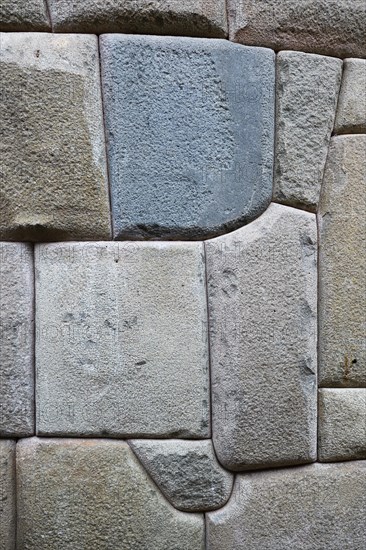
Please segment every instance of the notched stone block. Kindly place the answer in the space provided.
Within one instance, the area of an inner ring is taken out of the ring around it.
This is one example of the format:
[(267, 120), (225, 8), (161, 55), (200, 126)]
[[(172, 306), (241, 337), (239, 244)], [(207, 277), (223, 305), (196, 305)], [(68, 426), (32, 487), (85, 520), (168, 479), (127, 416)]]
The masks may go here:
[(228, 469), (237, 471), (310, 462), (316, 460), (316, 427), (317, 313), (316, 218), (312, 214), (273, 203), (262, 216), (247, 226), (230, 234), (206, 242), (212, 388), (213, 440), (218, 459)]
[(249, 222), (262, 213), (270, 202), (272, 193), (274, 133), (274, 53), (264, 48), (247, 48), (224, 41), (188, 38), (106, 35), (101, 37), (101, 53), (114, 231), (116, 239), (199, 239), (227, 232)]
[(0, 386), (1, 390), (0, 405), (0, 437), (20, 437), (29, 436), (34, 433), (34, 328), (33, 322), (34, 318), (33, 302), (34, 298), (33, 279), (33, 251), (31, 245), (20, 243), (0, 242)]
[(153, 437), (205, 438), (210, 436), (207, 319), (203, 243), (130, 243), (81, 243), (38, 245), (36, 251), (37, 334), (36, 339), (37, 401), (37, 433), (44, 435), (79, 435)]
[(15, 498), (15, 441), (7, 440), (0, 440), (0, 546), (1, 550), (14, 550), (15, 546), (15, 508), (16, 507)]
[(361, 133), (366, 133), (366, 60), (362, 59), (346, 59), (344, 62), (344, 68), (335, 124), (335, 132), (338, 134)]
[(188, 512), (204, 512), (222, 507), (230, 497), (233, 483), (233, 475), (223, 469), (217, 461), (211, 441), (155, 440), (130, 440), (130, 444), (133, 450), (145, 467), (147, 471), (166, 497), (177, 509)]
[(179, 512), (170, 505), (150, 479), (133, 454), (127, 443), (121, 441), (69, 439), (33, 439), (20, 441), (17, 447), (18, 518), (17, 533), (17, 547), (29, 550), (58, 550), (87, 548), (91, 550), (127, 549), (132, 550), (150, 549), (159, 550), (175, 549), (184, 550), (204, 550), (204, 523), (202, 514), (187, 514)]
[(46, 0), (1, 0), (0, 11), (0, 31), (5, 31), (9, 32), (14, 31), (51, 31), (51, 26), (47, 9)]
[(1, 101), (2, 183), (0, 195), (0, 238), (7, 240), (48, 241), (78, 239), (110, 239), (110, 221), (99, 70), (98, 45), (96, 36), (58, 35), (39, 33), (4, 33), (1, 37)]
[(195, 36), (225, 38), (228, 32), (227, 27), (226, 4), (225, 0), (161, 0), (92, 0), (78, 0), (74, 2), (67, 0), (48, 0), (54, 29), (57, 32), (106, 33), (110, 32), (164, 35)]

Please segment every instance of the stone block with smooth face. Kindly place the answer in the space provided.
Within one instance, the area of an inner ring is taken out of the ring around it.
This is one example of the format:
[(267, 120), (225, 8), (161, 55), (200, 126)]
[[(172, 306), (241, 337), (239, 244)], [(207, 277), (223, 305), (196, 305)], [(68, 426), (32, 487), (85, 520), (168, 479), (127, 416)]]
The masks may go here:
[(366, 59), (346, 59), (344, 62), (344, 68), (335, 124), (335, 132), (338, 134), (361, 133), (366, 133)]
[(37, 403), (37, 433), (43, 435), (205, 438), (210, 437), (207, 323), (205, 284), (205, 270), (202, 243), (127, 243), (81, 243), (38, 245), (36, 249), (36, 291), (37, 333), (36, 337)]
[(33, 250), (29, 244), (20, 243), (0, 242), (0, 437), (20, 437), (31, 436), (34, 432), (34, 288)]
[(4, 240), (38, 241), (104, 239), (110, 238), (110, 220), (106, 170), (105, 148), (99, 72), (98, 43), (97, 37), (84, 35), (60, 35), (41, 33), (3, 33), (1, 37), (0, 69), (1, 73), (1, 105), (2, 121), (0, 129), (3, 179), (1, 189), (0, 216), (0, 238)]
[(273, 203), (263, 215), (246, 227), (224, 236), (206, 242), (212, 388), (213, 440), (217, 457), (225, 468), (236, 471), (311, 462), (316, 459), (317, 390), (316, 385), (317, 355), (317, 251), (316, 215)]
[(5, 31), (9, 32), (14, 31), (21, 32), (30, 31), (51, 31), (51, 26), (47, 10), (46, 0), (1, 0), (0, 11), (0, 31)]
[(14, 550), (15, 546), (15, 509), (16, 505), (15, 500), (15, 449), (16, 445), (15, 441), (7, 440), (0, 440), (0, 550)]
[(103, 35), (101, 41), (102, 76), (106, 123), (114, 234), (116, 239), (182, 239), (195, 240), (224, 233), (247, 223), (262, 213), (270, 202), (272, 193), (274, 132), (274, 53), (269, 49), (243, 47), (223, 40), (119, 35)]

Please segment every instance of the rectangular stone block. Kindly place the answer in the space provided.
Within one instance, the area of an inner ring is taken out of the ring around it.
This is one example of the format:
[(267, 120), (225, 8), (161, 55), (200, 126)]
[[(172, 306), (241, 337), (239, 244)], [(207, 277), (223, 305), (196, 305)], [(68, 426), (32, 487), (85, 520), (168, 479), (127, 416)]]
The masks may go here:
[(24, 31), (51, 31), (51, 26), (47, 10), (47, 5), (45, 0), (1, 0), (0, 11), (0, 31)]
[(329, 144), (334, 123), (342, 71), (342, 61), (334, 58), (297, 52), (285, 52), (277, 54), (276, 113), (276, 156), (274, 190), (274, 200), (278, 202), (312, 211), (316, 211), (319, 200), (320, 191)]
[(366, 133), (366, 59), (345, 59), (344, 64), (342, 82), (337, 110), (337, 114), (335, 124), (335, 132), (338, 134), (361, 133)]
[(129, 33), (163, 35), (194, 36), (225, 38), (227, 34), (226, 0), (162, 0), (93, 0), (79, 0), (72, 2), (68, 0), (48, 0), (54, 29), (58, 32), (107, 33)]
[(22, 437), (32, 435), (34, 430), (34, 303), (34, 287), (33, 250), (29, 244), (0, 242), (0, 386), (1, 390), (0, 405), (0, 437)]
[(319, 377), (321, 387), (366, 387), (366, 354), (365, 337), (366, 315), (366, 187), (366, 135), (349, 135), (332, 138), (328, 156), (318, 213), (318, 221), (320, 241), (319, 256)]
[(43, 245), (36, 246), (36, 299), (37, 322), (36, 351), (37, 385), (37, 433), (44, 435), (81, 435), (151, 437), (205, 438), (210, 436), (207, 324), (206, 319), (205, 271), (202, 243), (126, 243), (82, 243)]
[(0, 135), (2, 146), (2, 199), (0, 205), (0, 238), (4, 240), (37, 241), (110, 239), (110, 219), (106, 167), (103, 119), (102, 111), (97, 36), (59, 35), (40, 33), (4, 33), (1, 37), (0, 67), (1, 71), (1, 84), (0, 105), (2, 116)]
[(0, 440), (0, 550), (15, 550), (15, 506), (16, 508), (15, 495), (15, 441), (7, 440)]
[(316, 215), (273, 203), (260, 218), (240, 230), (206, 242), (212, 388), (213, 439), (218, 460), (229, 470), (244, 470), (310, 462), (316, 460), (316, 434), (317, 306)]
[(366, 389), (361, 389), (355, 388), (349, 389), (341, 388), (339, 389), (320, 389), (319, 394), (319, 460), (323, 462), (331, 462), (345, 460), (351, 460), (366, 459)]

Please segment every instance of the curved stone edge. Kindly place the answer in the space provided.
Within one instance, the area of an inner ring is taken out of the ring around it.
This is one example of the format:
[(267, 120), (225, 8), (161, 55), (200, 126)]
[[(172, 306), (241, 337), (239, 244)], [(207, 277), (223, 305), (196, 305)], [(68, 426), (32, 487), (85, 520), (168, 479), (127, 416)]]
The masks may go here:
[(337, 134), (366, 133), (366, 59), (345, 59), (343, 65), (344, 68), (340, 92), (334, 131)]
[(1, 0), (0, 17), (0, 31), (11, 32), (51, 32), (51, 23), (48, 11), (47, 0)]

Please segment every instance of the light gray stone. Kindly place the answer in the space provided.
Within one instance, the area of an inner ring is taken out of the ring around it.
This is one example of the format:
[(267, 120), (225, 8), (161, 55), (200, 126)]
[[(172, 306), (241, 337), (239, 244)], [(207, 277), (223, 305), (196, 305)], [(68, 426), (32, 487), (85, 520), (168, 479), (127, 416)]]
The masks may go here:
[(0, 9), (0, 31), (47, 31), (51, 30), (51, 27), (49, 19), (45, 0), (1, 0)]
[(316, 312), (317, 308), (316, 231), (315, 215), (273, 203), (262, 216), (245, 228), (206, 243), (212, 386), (213, 439), (218, 460), (229, 470), (241, 470), (310, 462), (316, 459)]
[(335, 126), (336, 133), (366, 133), (366, 60), (356, 59), (346, 59), (344, 62), (343, 76), (338, 105)]
[(321, 389), (319, 392), (319, 440), (318, 444), (319, 452), (319, 460), (323, 462), (331, 462), (345, 460), (349, 460), (366, 459), (366, 389), (356, 389), (358, 388), (346, 389), (343, 388), (339, 389)]
[(15, 550), (15, 442), (10, 440), (0, 440), (0, 550)]
[(215, 37), (224, 38), (227, 34), (226, 0), (163, 0), (79, 0), (75, 3), (68, 0), (48, 0), (54, 29), (58, 32), (108, 33), (109, 32), (166, 35)]
[(222, 507), (230, 497), (233, 483), (233, 475), (222, 468), (217, 460), (210, 440), (200, 441), (166, 440), (131, 440), (130, 445), (135, 453), (147, 470), (149, 474), (169, 501), (179, 510), (190, 512), (195, 512), (212, 510)]
[(0, 239), (7, 240), (45, 241), (77, 239), (110, 239), (110, 220), (106, 170), (105, 147), (101, 98), (97, 36), (59, 35), (40, 33), (3, 33), (1, 37), (1, 105), (2, 121), (0, 129), (2, 169), (3, 173), (0, 208)]
[(0, 405), (0, 437), (22, 437), (32, 435), (34, 430), (34, 354), (33, 319), (34, 315), (33, 306), (34, 295), (33, 282), (33, 251), (31, 245), (20, 243), (12, 243), (0, 242), (0, 386), (1, 390)]
[(319, 255), (319, 373), (320, 385), (324, 387), (366, 387), (366, 358), (365, 337), (366, 315), (366, 217), (366, 135), (332, 137), (324, 178), (318, 216), (320, 242)]
[(278, 50), (297, 50), (316, 53), (338, 57), (366, 57), (366, 43), (365, 39), (366, 17), (366, 10), (364, 0), (228, 0), (230, 39), (245, 44), (265, 46)]
[(260, 48), (247, 48), (221, 40), (161, 37), (106, 35), (101, 38), (101, 56), (109, 157), (114, 233), (116, 238), (134, 238), (198, 239), (223, 233), (243, 225), (262, 213), (269, 203), (272, 195), (274, 131), (274, 55), (272, 51)]
[(38, 418), (38, 433), (50, 435), (105, 435), (139, 437), (205, 438), (210, 436), (209, 413), (208, 345), (206, 319), (205, 270), (202, 243), (127, 243), (90, 243), (38, 245), (36, 249), (37, 334), (36, 351)]
[(165, 499), (151, 481), (126, 443), (121, 441), (43, 439), (34, 438), (20, 441), (17, 447), (18, 515), (17, 548), (31, 550), (73, 550), (85, 548), (93, 550), (204, 550), (204, 527), (202, 515), (178, 512)]
[(358, 461), (353, 463), (319, 464), (267, 472), (258, 472), (237, 476), (232, 497), (224, 508), (207, 514), (207, 537), (209, 550), (293, 550), (297, 548), (303, 550), (359, 550), (366, 547), (366, 533), (364, 529), (366, 506), (366, 461)]
[(342, 61), (334, 58), (297, 52), (280, 52), (277, 57), (276, 146), (276, 156), (274, 190), (275, 201), (313, 211), (317, 208), (331, 133), (333, 128), (342, 71)]

